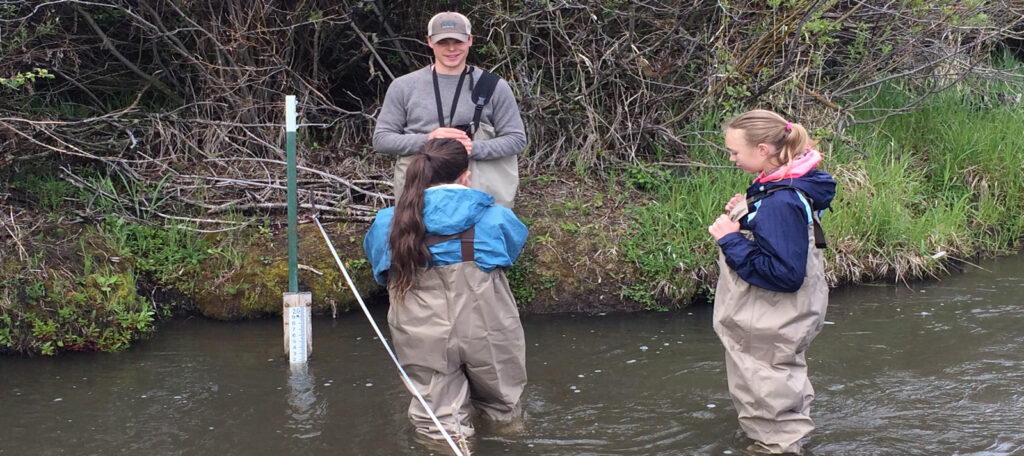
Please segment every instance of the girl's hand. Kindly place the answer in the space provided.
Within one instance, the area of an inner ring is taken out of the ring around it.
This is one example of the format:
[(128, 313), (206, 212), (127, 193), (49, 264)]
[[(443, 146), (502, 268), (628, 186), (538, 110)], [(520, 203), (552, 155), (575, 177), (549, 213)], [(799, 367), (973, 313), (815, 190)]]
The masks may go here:
[(739, 222), (733, 222), (726, 214), (721, 214), (712, 225), (708, 227), (708, 231), (716, 241), (717, 241), (726, 235), (740, 230), (740, 226)]
[(725, 205), (725, 213), (731, 212), (734, 207), (745, 200), (745, 196), (741, 194), (735, 194)]

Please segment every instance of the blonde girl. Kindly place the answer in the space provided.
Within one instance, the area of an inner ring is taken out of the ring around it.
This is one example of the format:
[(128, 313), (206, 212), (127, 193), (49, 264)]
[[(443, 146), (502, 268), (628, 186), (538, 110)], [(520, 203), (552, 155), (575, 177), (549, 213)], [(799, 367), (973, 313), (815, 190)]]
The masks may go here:
[(752, 110), (730, 120), (724, 125), (725, 143), (732, 160), (740, 170), (757, 175), (745, 194), (736, 194), (725, 205), (726, 214), (720, 215), (708, 229), (719, 247), (720, 276), (714, 302), (714, 328), (725, 348), (728, 385), (742, 430), (754, 441), (747, 450), (766, 454), (802, 454), (802, 440), (815, 428), (808, 409), (815, 393), (808, 379), (805, 353), (810, 343), (822, 328), (828, 297), (823, 258), (824, 238), (818, 219), (820, 212), (828, 207), (835, 193), (835, 181), (827, 173), (815, 169), (821, 159), (804, 127), (770, 111)]

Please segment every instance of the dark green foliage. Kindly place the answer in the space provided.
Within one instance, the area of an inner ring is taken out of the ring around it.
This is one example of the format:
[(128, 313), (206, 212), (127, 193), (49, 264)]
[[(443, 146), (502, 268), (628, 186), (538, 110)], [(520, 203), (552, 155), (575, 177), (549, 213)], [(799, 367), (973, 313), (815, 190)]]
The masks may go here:
[(0, 353), (7, 352), (32, 353), (51, 355), (64, 351), (117, 351), (127, 348), (131, 342), (152, 332), (156, 309), (136, 293), (133, 275), (109, 269), (78, 278), (74, 283), (54, 276), (42, 282), (24, 278), (12, 278), (0, 284), (9, 293), (14, 293), (16, 297), (12, 307), (0, 307)]

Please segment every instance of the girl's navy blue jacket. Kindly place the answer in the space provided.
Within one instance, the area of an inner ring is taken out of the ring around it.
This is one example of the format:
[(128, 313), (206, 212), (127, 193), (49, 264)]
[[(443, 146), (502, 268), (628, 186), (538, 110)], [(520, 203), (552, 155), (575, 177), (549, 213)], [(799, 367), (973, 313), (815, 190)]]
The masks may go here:
[(775, 187), (793, 186), (801, 190), (813, 201), (808, 201), (797, 191), (790, 189), (778, 190), (749, 206), (749, 214), (740, 221), (741, 230), (753, 231), (754, 241), (749, 240), (739, 232), (727, 234), (718, 240), (728, 265), (744, 280), (753, 285), (776, 292), (796, 292), (802, 286), (806, 273), (806, 264), (809, 246), (808, 227), (813, 221), (812, 214), (828, 208), (835, 194), (835, 182), (830, 175), (822, 171), (812, 169), (802, 176), (763, 183), (756, 181), (747, 190), (747, 199)]

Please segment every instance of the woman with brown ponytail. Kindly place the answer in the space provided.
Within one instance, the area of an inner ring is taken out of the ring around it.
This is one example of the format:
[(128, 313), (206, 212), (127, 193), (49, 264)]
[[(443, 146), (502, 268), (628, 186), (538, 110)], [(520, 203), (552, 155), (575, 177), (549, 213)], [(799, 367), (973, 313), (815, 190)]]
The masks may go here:
[[(451, 434), (469, 437), (475, 432), (470, 418), (474, 411), (491, 420), (506, 422), (520, 417), (519, 399), (526, 383), (524, 335), (515, 302), (504, 273), (519, 255), (527, 237), (527, 230), (510, 209), (495, 205), (492, 195), (470, 188), (469, 156), (462, 143), (453, 139), (435, 139), (425, 142), (407, 168), (404, 190), (396, 207), (379, 211), (363, 243), (377, 282), (388, 287), (390, 304), (388, 319), (397, 357), (416, 387)], [(419, 402), (412, 399), (408, 413), (418, 432), (435, 440), (443, 437)]]
[(818, 217), (835, 196), (835, 181), (827, 173), (814, 169), (821, 159), (803, 126), (788, 121), (772, 111), (753, 110), (732, 119), (725, 124), (725, 141), (731, 160), (742, 170), (757, 176), (745, 195), (737, 194), (725, 205), (725, 212), (708, 229), (718, 244), (720, 275), (714, 302), (714, 328), (725, 347), (728, 385), (742, 430), (754, 441), (747, 449), (752, 452), (774, 454), (801, 454), (803, 438), (815, 428), (808, 409), (815, 393), (808, 379), (805, 351), (822, 328), (828, 299), (822, 250), (825, 242)]

